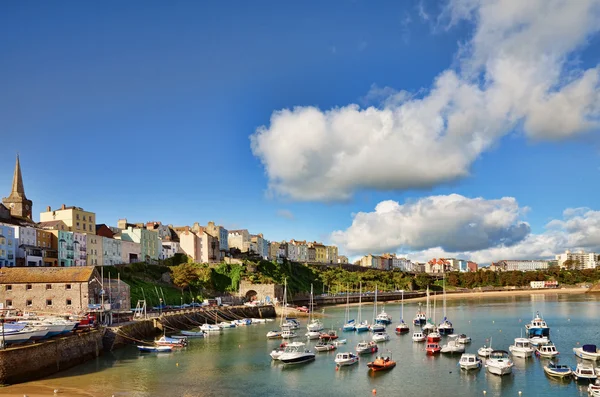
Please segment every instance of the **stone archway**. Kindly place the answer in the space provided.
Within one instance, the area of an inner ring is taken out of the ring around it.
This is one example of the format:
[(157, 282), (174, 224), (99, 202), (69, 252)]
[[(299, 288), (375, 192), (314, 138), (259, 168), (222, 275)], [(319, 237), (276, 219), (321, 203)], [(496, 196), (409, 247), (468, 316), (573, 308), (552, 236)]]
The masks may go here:
[(246, 301), (249, 302), (256, 300), (257, 300), (257, 292), (254, 290), (250, 290), (246, 292), (245, 297)]

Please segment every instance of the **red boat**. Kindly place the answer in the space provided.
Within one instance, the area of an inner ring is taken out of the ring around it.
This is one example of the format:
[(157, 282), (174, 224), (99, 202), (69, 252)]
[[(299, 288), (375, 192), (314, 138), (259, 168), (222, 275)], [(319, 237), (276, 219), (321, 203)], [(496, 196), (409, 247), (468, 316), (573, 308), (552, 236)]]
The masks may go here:
[(338, 337), (337, 332), (332, 330), (332, 331), (325, 332), (320, 334), (319, 339), (323, 341), (331, 341), (339, 338)]
[(440, 342), (441, 340), (441, 335), (436, 331), (432, 332), (427, 335), (427, 343), (433, 343)]
[(428, 343), (426, 347), (426, 351), (428, 355), (432, 355), (439, 354), (441, 349), (438, 343)]
[(374, 361), (367, 364), (367, 365), (372, 372), (388, 370), (393, 368), (396, 366), (396, 362), (391, 359), (391, 357), (383, 356), (378, 356), (380, 357), (376, 357)]

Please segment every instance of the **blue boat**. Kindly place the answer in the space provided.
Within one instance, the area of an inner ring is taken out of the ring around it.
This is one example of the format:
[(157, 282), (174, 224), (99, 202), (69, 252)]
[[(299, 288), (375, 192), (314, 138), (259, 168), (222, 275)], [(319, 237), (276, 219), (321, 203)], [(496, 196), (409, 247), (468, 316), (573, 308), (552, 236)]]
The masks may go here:
[(356, 330), (356, 324), (354, 319), (349, 320), (345, 325), (344, 323), (343, 330), (343, 331), (347, 331), (347, 332)]

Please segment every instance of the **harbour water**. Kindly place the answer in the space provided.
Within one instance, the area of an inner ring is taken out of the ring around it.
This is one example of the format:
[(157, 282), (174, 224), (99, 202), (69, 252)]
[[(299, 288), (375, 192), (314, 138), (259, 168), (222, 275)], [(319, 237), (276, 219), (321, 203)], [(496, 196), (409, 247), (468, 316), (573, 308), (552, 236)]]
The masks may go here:
[[(387, 373), (369, 374), (366, 364), (375, 356), (362, 356), (358, 365), (336, 370), (333, 360), (337, 352), (318, 353), (315, 362), (288, 367), (270, 360), (269, 353), (280, 344), (281, 340), (266, 340), (265, 334), (277, 326), (277, 322), (237, 328), (204, 339), (192, 340), (186, 349), (174, 353), (141, 355), (133, 346), (109, 353), (98, 359), (39, 381), (0, 388), (0, 396), (54, 396), (54, 390), (65, 396), (126, 396), (137, 397), (160, 396), (372, 396), (375, 389), (377, 396), (483, 396), (545, 396), (587, 396), (586, 388), (575, 383), (555, 381), (545, 376), (542, 367), (545, 361), (537, 358), (522, 359), (514, 358), (515, 366), (512, 374), (501, 378), (487, 373), (485, 369), (467, 373), (456, 367), (460, 355), (430, 357), (425, 354), (424, 344), (412, 343), (411, 334), (395, 335), (393, 329), (400, 316), (400, 304), (387, 304), (384, 309), (393, 317), (393, 323), (387, 328), (392, 340), (380, 344), (380, 352), (390, 351), (398, 366)], [(600, 344), (599, 297), (591, 295), (571, 295), (549, 294), (448, 301), (447, 313), (457, 332), (471, 336), (473, 341), (466, 349), (474, 354), (481, 345), (492, 343), (492, 347), (507, 350), (515, 338), (525, 334), (524, 325), (530, 321), (535, 311), (539, 311), (551, 328), (551, 338), (560, 352), (559, 362), (573, 366), (578, 362), (571, 348), (584, 344)], [(325, 328), (333, 327), (349, 342), (336, 351), (353, 351), (358, 341), (371, 338), (371, 334), (343, 333), (339, 330), (344, 320), (344, 307), (325, 308)], [(404, 319), (410, 323), (417, 307), (415, 302), (406, 302), (404, 308)], [(373, 305), (363, 305), (363, 318), (372, 319)], [(438, 323), (443, 319), (439, 300), (436, 317)], [(351, 307), (351, 315), (355, 318), (358, 307)], [(305, 328), (298, 331), (304, 336)]]

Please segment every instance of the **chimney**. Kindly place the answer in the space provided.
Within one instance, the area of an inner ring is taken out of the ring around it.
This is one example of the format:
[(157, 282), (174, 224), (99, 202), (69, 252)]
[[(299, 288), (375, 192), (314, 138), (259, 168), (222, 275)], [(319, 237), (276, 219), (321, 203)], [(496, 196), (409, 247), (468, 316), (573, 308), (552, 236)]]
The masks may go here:
[(51, 212), (51, 206), (47, 206), (47, 212)]
[(61, 210), (65, 210), (66, 209), (66, 205), (64, 204), (61, 205)]

